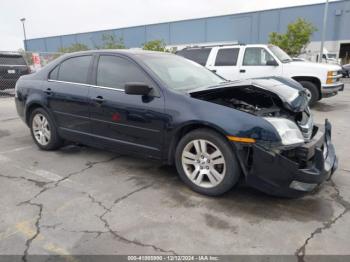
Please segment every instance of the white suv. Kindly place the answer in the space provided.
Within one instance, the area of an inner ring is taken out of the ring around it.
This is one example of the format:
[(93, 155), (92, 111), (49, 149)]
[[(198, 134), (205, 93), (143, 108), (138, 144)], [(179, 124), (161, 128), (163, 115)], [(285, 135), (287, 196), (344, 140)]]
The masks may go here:
[(175, 53), (194, 61), (206, 67), (226, 79), (233, 80), (273, 76), (277, 76), (290, 77), (297, 81), (305, 88), (309, 90), (311, 95), (310, 106), (322, 98), (333, 96), (344, 89), (344, 84), (339, 81), (342, 75), (341, 67), (337, 65), (327, 64), (322, 64), (300, 61), (294, 61), (291, 57), (278, 47), (273, 45), (230, 45), (197, 46), (187, 47)]

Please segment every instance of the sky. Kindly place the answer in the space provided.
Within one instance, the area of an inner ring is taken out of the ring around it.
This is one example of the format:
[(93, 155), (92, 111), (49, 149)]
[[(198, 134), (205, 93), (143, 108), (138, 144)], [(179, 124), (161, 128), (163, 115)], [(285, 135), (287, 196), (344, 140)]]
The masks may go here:
[(29, 0), (2, 0), (0, 11), (0, 50), (14, 51), (23, 48), (23, 34), (22, 25), (20, 21), (22, 17), (26, 18), (26, 30), (28, 39), (41, 37), (109, 29), (163, 22), (229, 14), (284, 7), (317, 3), (324, 2), (324, 0), (205, 0)]

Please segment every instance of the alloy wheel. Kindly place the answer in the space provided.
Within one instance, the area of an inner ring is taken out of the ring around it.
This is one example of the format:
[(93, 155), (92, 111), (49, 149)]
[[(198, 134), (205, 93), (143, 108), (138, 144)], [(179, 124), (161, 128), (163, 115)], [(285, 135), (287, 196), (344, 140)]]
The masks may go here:
[(40, 145), (45, 146), (50, 142), (51, 136), (50, 126), (48, 121), (44, 115), (39, 113), (35, 115), (32, 122), (32, 126), (33, 134), (36, 140)]
[(185, 146), (183, 150), (181, 159), (183, 168), (186, 175), (192, 182), (198, 186), (205, 188), (211, 188), (217, 186), (223, 179), (225, 175), (226, 171), (226, 163), (223, 154), (218, 147), (211, 142), (207, 140), (201, 139), (196, 140), (192, 140)]

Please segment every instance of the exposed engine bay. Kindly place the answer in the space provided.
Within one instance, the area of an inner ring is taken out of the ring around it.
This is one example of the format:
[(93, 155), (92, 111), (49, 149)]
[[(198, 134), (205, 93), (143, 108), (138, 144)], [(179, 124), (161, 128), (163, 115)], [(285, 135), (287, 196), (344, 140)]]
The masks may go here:
[(308, 107), (303, 111), (294, 110), (284, 102), (282, 100), (278, 95), (268, 90), (251, 85), (247, 86), (238, 86), (225, 88), (211, 89), (204, 90), (199, 92), (191, 93), (192, 97), (210, 102), (229, 107), (258, 116), (265, 117), (279, 117), (286, 118), (294, 122), (298, 125), (306, 139), (310, 139), (313, 124), (311, 115)]
[(253, 114), (259, 116), (268, 117), (266, 116), (275, 117), (287, 117), (291, 112), (288, 113), (283, 107), (283, 103), (279, 97), (275, 94), (269, 91), (258, 88), (254, 86), (241, 86), (243, 87), (225, 88), (226, 89), (209, 90), (205, 93), (198, 93), (191, 94), (191, 96), (199, 99), (230, 107), (245, 112)]

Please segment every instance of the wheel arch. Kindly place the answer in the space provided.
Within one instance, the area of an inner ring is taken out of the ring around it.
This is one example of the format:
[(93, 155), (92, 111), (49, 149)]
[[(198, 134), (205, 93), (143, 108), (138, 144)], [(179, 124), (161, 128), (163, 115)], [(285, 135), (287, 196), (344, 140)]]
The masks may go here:
[(54, 117), (53, 119), (52, 115), (45, 105), (39, 101), (33, 101), (27, 105), (25, 111), (25, 122), (29, 127), (30, 125), (29, 120), (30, 122), (30, 116), (33, 111), (38, 108), (42, 108), (50, 115), (54, 122)]
[(223, 129), (210, 123), (195, 122), (191, 122), (184, 125), (180, 127), (175, 130), (170, 143), (169, 142), (169, 147), (168, 149), (166, 162), (170, 165), (174, 163), (176, 147), (181, 138), (190, 132), (195, 130), (198, 129), (203, 129), (201, 128), (209, 129), (216, 132), (224, 138), (226, 139), (226, 134)]
[(306, 76), (294, 76), (291, 78), (298, 82), (303, 81), (308, 81), (315, 84), (319, 93), (319, 97), (321, 98), (322, 97), (321, 88), (321, 83), (320, 79), (316, 77)]

